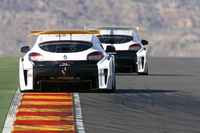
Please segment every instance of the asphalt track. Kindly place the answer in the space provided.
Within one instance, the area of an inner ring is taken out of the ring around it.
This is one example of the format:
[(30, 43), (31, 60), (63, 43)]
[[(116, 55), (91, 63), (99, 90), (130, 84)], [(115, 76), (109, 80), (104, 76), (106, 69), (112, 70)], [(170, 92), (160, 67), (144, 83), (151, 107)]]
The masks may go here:
[(149, 76), (127, 75), (120, 74), (116, 77), (117, 81), (117, 88), (115, 93), (105, 94), (107, 93), (79, 93), (82, 111), (84, 128), (86, 133), (199, 133), (200, 131), (200, 58), (153, 58), (149, 57)]
[[(113, 93), (94, 93), (96, 92), (88, 93), (80, 92), (79, 94), (82, 113), (83, 128), (82, 132), (91, 133), (200, 133), (200, 58), (163, 58), (149, 57), (149, 76), (141, 76), (134, 74), (118, 74), (116, 77), (116, 91)], [(78, 127), (77, 125), (67, 128), (73, 131), (77, 131), (73, 129)], [(25, 115), (30, 114), (27, 110), (23, 110), (26, 112), (20, 113)], [(73, 123), (73, 116), (69, 119)], [(39, 117), (39, 119), (43, 119), (45, 117)], [(53, 125), (46, 128), (50, 129)], [(29, 107), (34, 105), (25, 105)], [(38, 124), (36, 120), (34, 124)], [(63, 113), (59, 114), (63, 116)], [(27, 100), (25, 103), (28, 104)], [(32, 115), (36, 113), (31, 113)], [(75, 102), (74, 106), (76, 106)]]

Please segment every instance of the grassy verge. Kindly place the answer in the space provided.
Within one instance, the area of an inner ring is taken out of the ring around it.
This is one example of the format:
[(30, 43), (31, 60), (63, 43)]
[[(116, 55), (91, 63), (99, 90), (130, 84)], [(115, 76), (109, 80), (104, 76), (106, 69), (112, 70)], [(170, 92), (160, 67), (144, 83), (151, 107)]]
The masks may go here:
[(19, 86), (19, 82), (18, 78), (19, 68), (18, 61), (19, 63), (19, 57), (17, 56), (0, 56), (0, 131), (2, 131), (7, 114), (10, 107), (10, 105), (17, 89)]

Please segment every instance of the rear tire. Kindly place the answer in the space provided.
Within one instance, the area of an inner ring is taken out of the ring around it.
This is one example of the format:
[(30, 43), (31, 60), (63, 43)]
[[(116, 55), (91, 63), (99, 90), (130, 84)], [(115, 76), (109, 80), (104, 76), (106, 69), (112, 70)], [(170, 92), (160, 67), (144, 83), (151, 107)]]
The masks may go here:
[(148, 75), (148, 71), (147, 73), (136, 73), (139, 75)]
[(138, 68), (136, 64), (136, 73), (139, 75), (148, 75), (148, 65), (147, 68), (147, 72), (138, 72)]
[(112, 83), (112, 89), (110, 90), (108, 90), (108, 92), (113, 93), (116, 89), (116, 83), (115, 70), (113, 72), (113, 77), (114, 75)]
[(116, 80), (115, 75), (114, 73), (114, 78), (113, 82), (112, 91), (113, 93), (116, 89)]

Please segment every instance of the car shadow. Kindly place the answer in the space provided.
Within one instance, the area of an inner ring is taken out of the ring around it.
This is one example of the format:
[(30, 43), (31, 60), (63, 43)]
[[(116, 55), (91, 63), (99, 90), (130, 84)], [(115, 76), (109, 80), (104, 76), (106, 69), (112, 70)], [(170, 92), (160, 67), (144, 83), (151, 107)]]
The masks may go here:
[(194, 76), (196, 75), (192, 75), (180, 74), (150, 74), (147, 76)]
[(196, 75), (182, 74), (153, 74), (143, 75), (139, 75), (135, 73), (116, 73), (116, 76), (143, 76), (145, 77), (148, 76), (146, 77), (151, 76), (194, 76)]
[(41, 92), (47, 93), (51, 92), (52, 93), (167, 93), (178, 92), (178, 90), (162, 90), (146, 89), (131, 89), (133, 88), (127, 89), (121, 89), (123, 88), (119, 89), (117, 87), (115, 91), (111, 92), (108, 90), (80, 90), (82, 89), (78, 90), (80, 89), (76, 90), (43, 90), (35, 91), (37, 90), (29, 91), (24, 91), (21, 93), (33, 93), (31, 92), (39, 93), (43, 93)]
[(159, 90), (147, 89), (149, 90), (145, 89), (139, 89), (141, 90), (137, 89), (138, 90), (134, 89), (117, 89), (113, 92), (116, 93), (167, 93), (178, 92), (178, 90)]

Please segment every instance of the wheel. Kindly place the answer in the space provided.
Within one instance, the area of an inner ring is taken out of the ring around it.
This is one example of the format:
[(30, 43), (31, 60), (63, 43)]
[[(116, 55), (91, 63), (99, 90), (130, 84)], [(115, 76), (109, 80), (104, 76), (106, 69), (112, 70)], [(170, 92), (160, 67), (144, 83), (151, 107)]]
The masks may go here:
[(115, 73), (115, 69), (113, 69), (113, 75), (112, 88), (113, 89), (109, 90), (107, 91), (111, 93), (114, 92), (116, 89), (116, 80)]
[(113, 91), (117, 90), (116, 89), (116, 82), (115, 73), (114, 75), (113, 83), (112, 90)]
[(147, 69), (146, 67), (147, 71), (145, 72), (138, 72), (138, 68), (136, 64), (136, 73), (139, 75), (148, 75), (148, 65), (146, 63), (146, 65)]
[(148, 75), (148, 71), (145, 73), (136, 73), (139, 75)]

